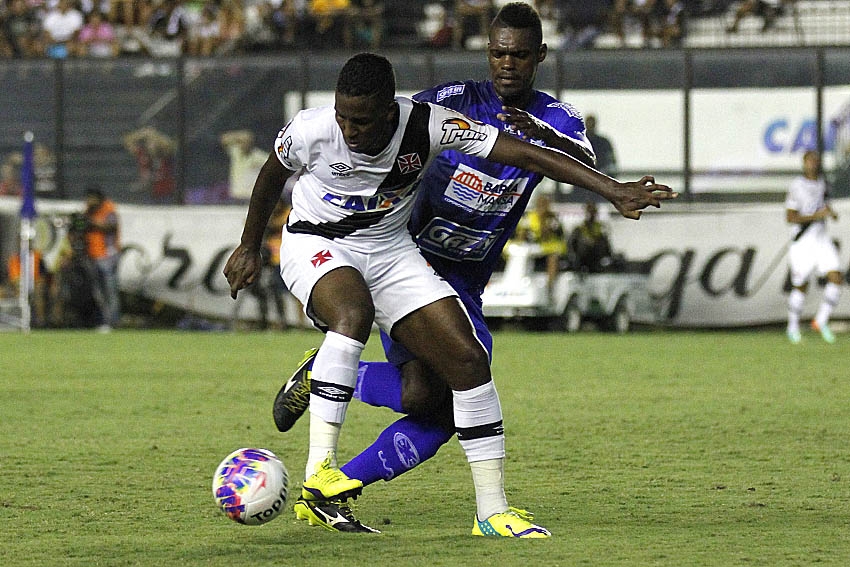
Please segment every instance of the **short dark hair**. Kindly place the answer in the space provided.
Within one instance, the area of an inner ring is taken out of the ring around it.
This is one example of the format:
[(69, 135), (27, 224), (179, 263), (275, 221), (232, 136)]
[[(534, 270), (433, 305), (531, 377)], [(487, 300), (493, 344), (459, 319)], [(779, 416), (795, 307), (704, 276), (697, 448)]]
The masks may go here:
[(537, 45), (542, 45), (543, 40), (542, 27), (541, 21), (539, 15), (532, 5), (524, 2), (510, 2), (502, 7), (497, 14), (491, 24), (491, 29), (498, 28), (529, 29), (532, 33), (532, 38)]
[(99, 185), (95, 184), (90, 184), (86, 186), (85, 193), (87, 197), (93, 197), (101, 201), (105, 200), (105, 195), (103, 191)]
[(335, 92), (349, 96), (373, 96), (390, 103), (395, 97), (395, 79), (392, 65), (387, 58), (373, 53), (360, 53), (350, 58), (340, 71)]

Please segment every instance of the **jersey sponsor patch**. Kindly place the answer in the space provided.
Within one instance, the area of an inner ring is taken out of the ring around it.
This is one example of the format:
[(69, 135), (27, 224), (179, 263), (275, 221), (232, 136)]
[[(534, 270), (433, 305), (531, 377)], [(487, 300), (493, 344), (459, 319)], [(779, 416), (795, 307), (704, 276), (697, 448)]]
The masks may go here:
[(489, 176), (460, 162), (444, 192), (446, 199), (465, 209), (483, 214), (504, 215), (511, 209), (516, 201), (524, 194), (528, 181), (527, 177), (504, 180)]
[(443, 88), (439, 90), (436, 96), (435, 102), (439, 103), (441, 101), (452, 96), (463, 94), (466, 85), (461, 84), (459, 85), (451, 85)]
[(440, 141), (440, 145), (448, 145), (454, 143), (459, 140), (487, 140), (487, 134), (473, 127), (471, 122), (462, 118), (451, 118), (443, 121), (442, 125), (443, 135)]
[(340, 195), (333, 193), (327, 192), (322, 196), (323, 200), (342, 209), (359, 213), (365, 212), (391, 209), (408, 198), (413, 191), (414, 187), (408, 185), (396, 190), (383, 191), (371, 196), (349, 195)]
[(459, 260), (480, 261), (484, 259), (503, 232), (503, 229), (489, 230), (478, 230), (463, 226), (441, 217), (434, 217), (414, 238), (421, 249), (437, 256), (453, 260)]

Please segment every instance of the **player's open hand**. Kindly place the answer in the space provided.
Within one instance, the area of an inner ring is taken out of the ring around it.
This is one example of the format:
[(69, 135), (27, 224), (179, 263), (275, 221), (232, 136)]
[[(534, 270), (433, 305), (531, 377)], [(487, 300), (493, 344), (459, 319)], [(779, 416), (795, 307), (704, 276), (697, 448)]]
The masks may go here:
[(636, 182), (618, 182), (609, 200), (624, 217), (636, 220), (640, 218), (642, 209), (652, 206), (657, 208), (661, 206), (661, 201), (669, 200), (677, 198), (679, 194), (666, 185), (656, 184), (653, 176), (645, 176)]
[(224, 268), (223, 272), (229, 284), (232, 298), (236, 300), (238, 291), (252, 284), (258, 276), (261, 269), (262, 263), (259, 251), (240, 245), (234, 251), (229, 258)]
[(537, 139), (542, 139), (550, 128), (547, 124), (525, 111), (514, 107), (502, 106), (502, 112), (497, 114), (497, 118), (509, 126), (510, 131), (518, 135), (522, 140)]

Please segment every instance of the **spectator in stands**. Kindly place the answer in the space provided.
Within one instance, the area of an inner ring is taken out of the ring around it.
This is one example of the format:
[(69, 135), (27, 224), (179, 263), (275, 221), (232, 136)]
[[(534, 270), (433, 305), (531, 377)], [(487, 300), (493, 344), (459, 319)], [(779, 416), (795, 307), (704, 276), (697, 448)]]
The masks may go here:
[(44, 144), (37, 142), (34, 146), (34, 157), (35, 191), (37, 195), (44, 196), (55, 196), (57, 187), (56, 174), (56, 156), (52, 150)]
[(138, 180), (133, 184), (132, 191), (139, 193), (143, 193), (155, 202), (166, 202), (173, 198), (176, 187), (174, 159), (176, 155), (177, 145), (173, 139), (151, 127), (144, 127), (124, 135), (123, 142), (125, 147), (133, 156), (136, 160), (138, 168)]
[(494, 7), (493, 0), (455, 0), (454, 13), (453, 46), (457, 49), (465, 48), (466, 40), (473, 35), (487, 36), (489, 32), (489, 27), (494, 14)]
[(247, 4), (244, 11), (245, 21), (245, 30), (242, 41), (243, 47), (246, 51), (260, 51), (270, 49), (277, 49), (295, 45), (296, 39), (302, 35), (306, 14), (306, 4), (300, 0), (284, 0), (274, 3), (269, 0), (261, 0)]
[(568, 36), (567, 41), (567, 47), (574, 49), (583, 49), (592, 48), (596, 39), (606, 28), (611, 17), (611, 12), (613, 5), (613, 0), (601, 0), (594, 2), (589, 2), (585, 0), (563, 0), (560, 9), (560, 16), (561, 22)]
[(611, 14), (611, 27), (620, 40), (622, 45), (626, 45), (626, 20), (630, 18), (637, 21), (640, 26), (643, 45), (649, 45), (656, 30), (660, 28), (659, 21), (662, 17), (665, 10), (665, 2), (661, 0), (615, 0)]
[(42, 23), (34, 10), (28, 6), (25, 0), (11, 0), (8, 6), (8, 10), (0, 23), (0, 54), (4, 57), (26, 58), (42, 56), (44, 50), (42, 43)]
[(309, 13), (313, 20), (314, 41), (317, 45), (325, 47), (342, 45), (345, 20), (351, 6), (351, 0), (309, 0)]
[(451, 47), (453, 35), (453, 23), (450, 17), (449, 13), (444, 4), (435, 1), (427, 3), (423, 7), (423, 18), (418, 21), (416, 27), (418, 36), (422, 42), (423, 46), (440, 49), (443, 48)]
[(0, 195), (11, 196), (20, 196), (22, 192), (22, 186), (20, 174), (20, 169), (22, 161), (22, 156), (20, 152), (15, 152), (4, 159), (0, 166)]
[(540, 244), (541, 254), (545, 259), (545, 264), (547, 276), (547, 288), (551, 298), (561, 261), (567, 251), (564, 229), (562, 224), (556, 213), (552, 210), (550, 197), (543, 193), (538, 193), (534, 198), (534, 208), (527, 211), (517, 227), (516, 235), (519, 240)]
[(83, 12), (75, 8), (72, 0), (59, 0), (55, 7), (47, 11), (43, 20), (43, 33), (46, 55), (51, 58), (62, 59), (67, 57), (75, 52), (77, 37), (84, 24)]
[(610, 242), (603, 225), (599, 222), (597, 205), (593, 202), (586, 202), (585, 207), (585, 217), (582, 223), (575, 227), (569, 238), (567, 247), (570, 264), (578, 270), (594, 273), (601, 272), (611, 264), (612, 258), (612, 252)]
[(254, 134), (248, 130), (238, 130), (223, 133), (220, 138), (221, 145), (225, 148), (230, 160), (229, 179), (229, 193), (231, 198), (246, 203), (250, 198), (257, 175), (268, 157), (268, 153), (256, 147)]
[(101, 310), (99, 322), (99, 330), (107, 332), (118, 326), (120, 318), (120, 305), (118, 271), (118, 266), (120, 255), (120, 235), (118, 214), (115, 204), (105, 196), (102, 190), (96, 186), (90, 186), (86, 191), (86, 203), (85, 216), (87, 222), (85, 236), (88, 256), (93, 262), (96, 274), (96, 297), (100, 298), (99, 306)]
[(380, 48), (383, 32), (383, 17), (384, 7), (381, 0), (353, 0), (351, 18), (346, 27), (346, 47), (352, 47), (356, 44), (367, 45), (372, 51)]
[(219, 17), (219, 14), (214, 3), (208, 0), (203, 6), (197, 20), (193, 22), (189, 28), (188, 35), (187, 51), (190, 55), (201, 56), (211, 56), (220, 44), (222, 39)]
[(162, 0), (160, 4), (156, 7), (150, 17), (148, 24), (147, 36), (142, 38), (144, 46), (151, 56), (178, 56), (185, 51), (190, 23), (187, 11), (180, 0)]
[(661, 21), (660, 36), (662, 47), (681, 47), (685, 38), (687, 27), (687, 12), (685, 4), (682, 0), (664, 0), (665, 6), (665, 12)]
[(769, 30), (773, 25), (778, 16), (783, 12), (785, 0), (744, 0), (735, 10), (733, 21), (727, 29), (728, 34), (737, 32), (741, 21), (746, 17), (750, 15), (755, 15), (759, 16), (763, 19), (762, 32)]
[(125, 27), (128, 31), (137, 28), (142, 28), (147, 25), (153, 12), (154, 7), (151, 0), (111, 0), (108, 18), (111, 23)]
[(217, 16), (220, 38), (217, 53), (231, 53), (236, 51), (240, 51), (243, 47), (246, 28), (246, 23), (245, 12), (242, 0), (222, 0)]
[(588, 114), (585, 120), (586, 128), (586, 135), (592, 146), (597, 158), (596, 166), (598, 170), (612, 177), (616, 177), (618, 173), (617, 161), (613, 145), (607, 137), (602, 135), (597, 132), (597, 117), (593, 114)]
[(88, 14), (86, 23), (79, 33), (76, 48), (76, 53), (81, 56), (87, 56), (103, 58), (116, 57), (120, 52), (120, 44), (113, 25), (109, 22), (99, 10), (95, 9)]

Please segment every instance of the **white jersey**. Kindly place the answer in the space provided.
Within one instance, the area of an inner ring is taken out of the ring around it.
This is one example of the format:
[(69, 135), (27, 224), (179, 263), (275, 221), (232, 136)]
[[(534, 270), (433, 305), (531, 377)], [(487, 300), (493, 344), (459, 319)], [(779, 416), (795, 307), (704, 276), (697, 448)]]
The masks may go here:
[[(809, 216), (826, 206), (826, 200), (827, 186), (824, 178), (820, 177), (814, 181), (802, 176), (798, 176), (791, 183), (784, 208), (797, 211), (801, 216)], [(826, 232), (826, 222), (822, 220), (813, 222), (806, 230), (805, 235), (809, 239)], [(804, 225), (793, 223), (790, 228), (792, 239), (797, 239)]]
[(499, 131), (492, 126), (475, 122), (459, 113), (430, 103), (420, 103), (404, 97), (396, 97), (399, 108), (399, 124), (390, 142), (382, 152), (374, 156), (353, 152), (347, 146), (336, 120), (333, 106), (301, 110), (279, 134), (275, 142), (275, 154), (286, 168), (301, 173), (292, 191), (292, 207), (286, 230), (293, 233), (313, 234), (332, 239), (341, 239), (354, 250), (373, 253), (383, 243), (389, 244), (398, 233), (405, 232), (412, 208), (414, 191), (420, 178), (432, 160), (443, 150), (455, 150), (487, 158), (496, 140)]

